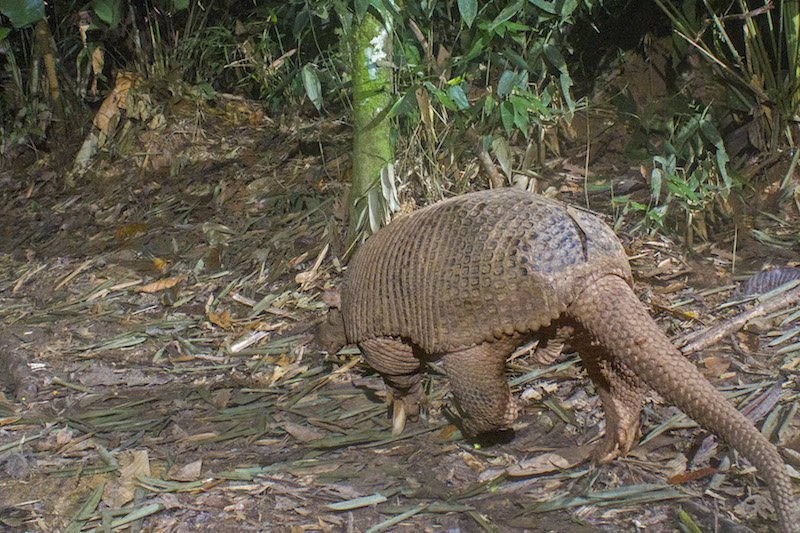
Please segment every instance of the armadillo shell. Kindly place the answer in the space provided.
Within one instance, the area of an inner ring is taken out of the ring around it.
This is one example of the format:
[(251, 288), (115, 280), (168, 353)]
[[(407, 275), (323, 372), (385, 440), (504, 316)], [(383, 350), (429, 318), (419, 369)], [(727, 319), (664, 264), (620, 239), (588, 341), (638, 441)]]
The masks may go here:
[(573, 207), (516, 189), (496, 189), (468, 194), (437, 203), (396, 220), (367, 240), (351, 261), (342, 288), (342, 309), (348, 341), (355, 343), (374, 337), (389, 336), (405, 338), (430, 354), (456, 350), (517, 332), (526, 334), (546, 325), (563, 313), (579, 291), (594, 279), (607, 274), (616, 274), (631, 282), (630, 268), (623, 248), (611, 229), (596, 216)]

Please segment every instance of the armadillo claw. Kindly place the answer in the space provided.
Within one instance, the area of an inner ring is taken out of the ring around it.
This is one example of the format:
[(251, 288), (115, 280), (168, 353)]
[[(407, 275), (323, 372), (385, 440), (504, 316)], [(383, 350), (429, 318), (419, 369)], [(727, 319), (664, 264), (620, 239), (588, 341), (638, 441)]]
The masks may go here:
[(638, 434), (635, 428), (631, 428), (617, 427), (615, 432), (614, 428), (608, 429), (606, 434), (600, 441), (595, 449), (592, 453), (592, 458), (595, 463), (601, 464), (605, 464), (625, 455), (632, 449), (636, 442)]
[(402, 400), (398, 400), (393, 403), (393, 412), (392, 435), (395, 436), (401, 434), (404, 429), (406, 421), (406, 411), (404, 402)]

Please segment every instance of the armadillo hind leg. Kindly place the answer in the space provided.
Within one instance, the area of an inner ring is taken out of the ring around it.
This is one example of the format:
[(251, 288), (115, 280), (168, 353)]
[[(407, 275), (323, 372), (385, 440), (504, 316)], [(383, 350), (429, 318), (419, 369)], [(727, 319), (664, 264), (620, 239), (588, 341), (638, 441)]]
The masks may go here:
[(606, 463), (627, 454), (634, 445), (638, 437), (640, 425), (640, 416), (645, 390), (641, 379), (629, 368), (602, 347), (590, 343), (587, 334), (580, 334), (572, 341), (581, 356), (588, 374), (595, 386), (602, 402), (606, 426), (605, 435), (593, 452), (593, 459), (600, 463)]
[(388, 399), (392, 406), (393, 426), (393, 434), (398, 434), (402, 432), (407, 417), (414, 419), (419, 413), (420, 402), (423, 398), (420, 382), (420, 360), (415, 356), (412, 346), (391, 337), (380, 337), (362, 341), (359, 345), (368, 364), (381, 374), (390, 394)]
[(800, 533), (800, 500), (795, 495), (783, 461), (775, 446), (717, 390), (707, 381), (692, 363), (682, 356), (658, 327), (626, 282), (618, 276), (607, 275), (586, 286), (569, 307), (568, 314), (589, 331), (596, 342), (620, 361), (669, 402), (678, 407), (699, 423), (729, 443), (758, 468), (760, 474), (769, 486), (783, 532)]
[(512, 398), (505, 374), (505, 360), (519, 343), (506, 340), (484, 343), (462, 350), (445, 354), (443, 358), (444, 366), (452, 391), (464, 417), (462, 421), (465, 431), (471, 435), (500, 430), (509, 429), (518, 414), (518, 407)]

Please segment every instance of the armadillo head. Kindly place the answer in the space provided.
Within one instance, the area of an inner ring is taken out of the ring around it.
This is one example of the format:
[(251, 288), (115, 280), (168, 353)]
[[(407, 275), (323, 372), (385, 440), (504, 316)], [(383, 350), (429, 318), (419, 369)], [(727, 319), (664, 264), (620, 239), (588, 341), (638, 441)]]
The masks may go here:
[(315, 341), (322, 351), (326, 351), (331, 354), (335, 353), (347, 343), (342, 315), (339, 309), (331, 308), (325, 320), (320, 324), (315, 333)]

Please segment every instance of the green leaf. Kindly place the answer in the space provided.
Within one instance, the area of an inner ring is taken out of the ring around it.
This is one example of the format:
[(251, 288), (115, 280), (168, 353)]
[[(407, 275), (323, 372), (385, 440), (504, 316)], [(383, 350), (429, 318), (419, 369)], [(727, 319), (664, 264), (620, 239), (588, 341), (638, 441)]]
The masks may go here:
[(369, 0), (355, 0), (355, 14), (358, 21), (362, 20), (369, 6)]
[(94, 0), (93, 7), (95, 12), (100, 19), (114, 29), (120, 22), (122, 17), (121, 5), (119, 0)]
[(528, 70), (529, 66), (523, 57), (508, 47), (503, 48), (503, 56), (508, 59), (515, 66), (521, 70)]
[(415, 66), (421, 64), (421, 57), (418, 48), (409, 43), (402, 43), (402, 50), (403, 56), (407, 64)]
[(715, 126), (710, 120), (705, 119), (700, 122), (700, 131), (705, 138), (715, 146), (715, 156), (717, 169), (725, 184), (726, 189), (730, 189), (732, 185), (732, 181), (727, 171), (727, 165), (729, 158), (722, 138), (719, 132)]
[(529, 101), (525, 98), (521, 96), (512, 96), (508, 99), (512, 104), (516, 114), (527, 114), (530, 108)]
[(524, 4), (524, 0), (519, 0), (503, 9), (497, 16), (490, 25), (488, 29), (489, 33), (491, 33), (502, 24), (510, 19), (522, 8)]
[(437, 99), (443, 106), (452, 111), (456, 111), (457, 107), (455, 103), (448, 95), (448, 94), (441, 90), (437, 89), (433, 92)]
[(548, 2), (544, 0), (529, 0), (529, 2), (541, 10), (547, 13), (555, 16), (558, 12), (556, 5), (556, 2)]
[(213, 86), (206, 82), (202, 82), (195, 86), (205, 98), (210, 100), (216, 98), (216, 92), (213, 87)]
[(501, 120), (506, 131), (506, 132), (510, 134), (513, 128), (514, 122), (514, 112), (513, 107), (510, 102), (503, 102), (500, 108)]
[(680, 508), (678, 516), (681, 523), (684, 527), (680, 528), (689, 533), (701, 533), (704, 531), (702, 529), (693, 518), (692, 516), (687, 513), (682, 509)]
[(574, 12), (578, 5), (578, 0), (565, 0), (561, 7), (561, 11), (560, 15), (562, 19), (566, 19), (568, 17)]
[(545, 55), (549, 62), (563, 74), (568, 74), (568, 69), (565, 60), (558, 47), (551, 44), (546, 44), (544, 47), (544, 51)]
[(552, 112), (542, 100), (541, 100), (535, 95), (531, 93), (527, 93), (525, 96), (529, 108), (534, 110), (540, 115), (546, 118), (551, 116)]
[(651, 172), (651, 180), (650, 184), (651, 188), (651, 195), (654, 201), (654, 202), (658, 203), (660, 198), (662, 178), (663, 174), (662, 170), (658, 168), (654, 168)]
[(491, 94), (492, 93), (487, 93), (484, 98), (483, 105), (483, 114), (486, 118), (491, 115), (494, 108), (494, 99)]
[(458, 8), (462, 18), (468, 27), (471, 27), (477, 13), (477, 0), (458, 0)]
[(343, 0), (334, 0), (334, 9), (339, 17), (342, 27), (344, 35), (348, 37), (351, 33), (353, 15)]
[(173, 0), (173, 7), (175, 12), (178, 12), (187, 9), (189, 4), (189, 0)]
[(392, 20), (396, 22), (398, 26), (404, 25), (404, 18), (403, 13), (397, 10), (397, 7), (393, 0), (371, 0), (370, 4), (375, 8), (376, 12), (380, 15), (379, 18), (385, 27)]
[(448, 109), (454, 111), (458, 108), (450, 97), (443, 91), (439, 89), (431, 83), (426, 81), (423, 85), (429, 93), (434, 95), (440, 103)]
[(304, 31), (309, 25), (310, 21), (310, 16), (309, 11), (307, 6), (304, 6), (296, 15), (292, 26), (292, 30), (295, 36), (299, 38)]
[(10, 28), (2, 27), (0, 27), (0, 42), (4, 40), (9, 34), (11, 30)]
[(505, 138), (499, 137), (491, 142), (492, 150), (505, 175), (510, 178), (511, 176), (511, 158), (508, 144)]
[(7, 17), (15, 28), (20, 28), (39, 21), (44, 17), (44, 0), (0, 0), (0, 12)]
[(309, 64), (305, 64), (302, 70), (302, 78), (304, 87), (307, 95), (319, 112), (322, 106), (321, 85), (315, 70)]
[(528, 128), (529, 122), (527, 108), (519, 112), (515, 107), (514, 116), (514, 125), (527, 137), (528, 132)]
[(415, 94), (416, 90), (416, 87), (411, 87), (404, 96), (396, 101), (391, 108), (387, 116), (390, 119), (399, 116), (405, 116), (413, 109), (416, 102)]
[(571, 89), (573, 82), (570, 77), (568, 73), (562, 73), (560, 76), (560, 83), (562, 94), (567, 105), (567, 107), (570, 113), (574, 113), (576, 105), (571, 95)]
[(506, 96), (510, 93), (514, 86), (517, 80), (517, 76), (514, 72), (509, 70), (505, 70), (502, 74), (498, 83), (497, 92), (498, 96), (502, 98)]
[(463, 61), (470, 61), (474, 59), (483, 52), (486, 42), (483, 36), (481, 36), (473, 42), (468, 53), (464, 56)]
[(466, 95), (464, 91), (460, 85), (454, 85), (449, 88), (448, 93), (449, 96), (458, 107), (461, 110), (467, 109), (469, 107), (469, 103)]
[[(503, 26), (509, 33), (520, 33), (525, 32), (531, 29), (531, 27), (527, 25), (511, 21), (507, 21)], [(524, 38), (527, 36), (519, 36)]]

